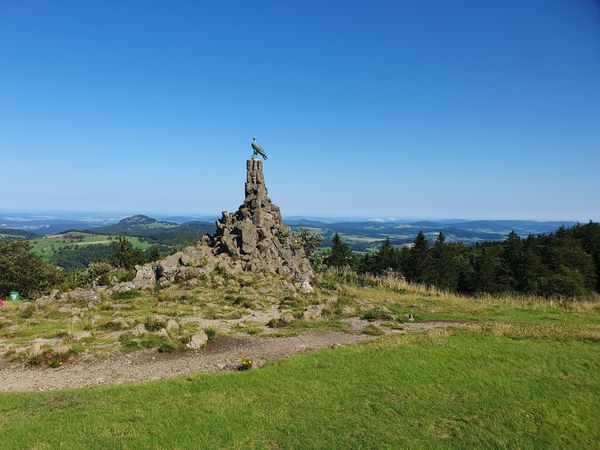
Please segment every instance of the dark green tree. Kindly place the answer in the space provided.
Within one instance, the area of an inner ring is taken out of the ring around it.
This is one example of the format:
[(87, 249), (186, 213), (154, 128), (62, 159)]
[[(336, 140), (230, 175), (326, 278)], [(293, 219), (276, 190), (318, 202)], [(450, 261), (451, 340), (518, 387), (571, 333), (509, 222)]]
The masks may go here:
[(14, 240), (12, 241), (0, 242), (0, 295), (4, 296), (9, 292), (13, 290), (19, 291), (25, 298), (31, 298), (48, 290), (62, 280), (63, 275), (58, 267), (52, 264), (46, 262), (38, 256), (32, 253), (32, 248), (31, 244), (23, 240)]
[(353, 267), (355, 264), (355, 259), (350, 249), (341, 239), (338, 233), (335, 234), (332, 240), (332, 245), (331, 250), (326, 260), (326, 264), (330, 266), (337, 267)]
[(111, 264), (116, 267), (129, 270), (133, 269), (136, 265), (145, 263), (145, 256), (143, 251), (138, 248), (134, 248), (130, 241), (125, 236), (119, 236), (117, 241), (111, 244), (112, 249)]
[(410, 282), (417, 283), (421, 283), (425, 282), (424, 276), (426, 267), (428, 263), (428, 256), (429, 244), (424, 234), (421, 230), (416, 237), (413, 245), (410, 249), (403, 271), (404, 275)]

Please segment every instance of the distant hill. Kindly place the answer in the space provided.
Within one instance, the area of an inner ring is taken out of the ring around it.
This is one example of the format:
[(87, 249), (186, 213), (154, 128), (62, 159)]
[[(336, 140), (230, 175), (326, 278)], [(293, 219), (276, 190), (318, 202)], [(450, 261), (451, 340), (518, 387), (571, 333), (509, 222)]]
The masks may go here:
[(195, 221), (179, 224), (172, 222), (162, 221), (143, 215), (135, 215), (123, 219), (115, 224), (95, 228), (89, 232), (101, 234), (132, 236), (142, 238), (153, 243), (171, 246), (179, 246), (190, 245), (199, 240), (201, 236), (208, 233), (211, 234), (215, 232), (215, 225), (211, 223), (199, 221)]
[(115, 224), (98, 227), (92, 230), (97, 233), (116, 234), (130, 234), (133, 232), (144, 232), (148, 230), (153, 230), (175, 228), (179, 226), (177, 223), (158, 220), (145, 215), (135, 215), (128, 217), (121, 220)]
[(30, 231), (11, 228), (0, 227), (0, 241), (20, 239), (32, 239), (36, 235)]

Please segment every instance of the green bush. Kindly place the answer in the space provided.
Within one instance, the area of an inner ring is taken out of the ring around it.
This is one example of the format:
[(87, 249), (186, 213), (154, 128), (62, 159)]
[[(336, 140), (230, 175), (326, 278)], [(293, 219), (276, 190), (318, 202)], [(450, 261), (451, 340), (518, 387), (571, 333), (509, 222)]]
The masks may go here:
[(43, 293), (58, 284), (63, 279), (63, 275), (58, 267), (45, 261), (31, 251), (31, 244), (22, 240), (8, 241), (0, 242), (0, 295), (5, 296), (11, 291), (15, 290), (20, 292), (23, 297), (30, 298)]

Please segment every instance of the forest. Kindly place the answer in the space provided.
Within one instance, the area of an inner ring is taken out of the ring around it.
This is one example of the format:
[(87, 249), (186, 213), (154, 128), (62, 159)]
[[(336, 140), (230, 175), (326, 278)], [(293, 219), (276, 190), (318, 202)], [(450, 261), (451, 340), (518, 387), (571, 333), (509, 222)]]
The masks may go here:
[(478, 243), (471, 246), (460, 243), (446, 243), (444, 235), (441, 231), (435, 242), (431, 244), (421, 231), (411, 245), (400, 248), (393, 247), (388, 239), (384, 241), (377, 252), (360, 257), (355, 256), (337, 233), (333, 238), (331, 251), (323, 260), (328, 265), (338, 267), (347, 266), (360, 273), (381, 274), (388, 272), (400, 273), (409, 282), (428, 285), (444, 290), (467, 294), (496, 293), (516, 293), (546, 297), (583, 297), (600, 292), (600, 224), (592, 222), (575, 225), (569, 228), (562, 227), (553, 233), (534, 235), (522, 238), (512, 231), (504, 241)]

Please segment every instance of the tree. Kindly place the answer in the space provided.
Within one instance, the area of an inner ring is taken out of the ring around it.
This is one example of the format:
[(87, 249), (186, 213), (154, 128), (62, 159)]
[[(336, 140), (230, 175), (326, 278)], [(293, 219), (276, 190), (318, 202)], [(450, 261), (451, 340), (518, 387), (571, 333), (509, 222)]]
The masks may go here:
[(410, 251), (403, 270), (405, 276), (410, 282), (417, 283), (421, 283), (425, 281), (424, 278), (425, 269), (427, 264), (429, 244), (423, 232), (421, 230), (417, 235)]
[(318, 269), (322, 265), (323, 261), (322, 255), (317, 250), (323, 241), (323, 237), (319, 233), (315, 233), (306, 228), (300, 228), (295, 236), (296, 242), (301, 246), (304, 251), (305, 255), (309, 260), (314, 269)]
[(342, 241), (338, 233), (335, 234), (332, 240), (332, 247), (329, 255), (326, 259), (327, 265), (335, 267), (351, 267), (354, 265), (355, 259), (349, 247), (344, 243)]
[(117, 242), (113, 242), (111, 245), (112, 250), (111, 261), (112, 265), (116, 267), (129, 270), (133, 269), (136, 265), (145, 263), (145, 256), (142, 250), (137, 248), (134, 248), (129, 240), (123, 236), (119, 236)]
[(46, 291), (61, 281), (63, 276), (60, 270), (57, 266), (48, 263), (38, 256), (31, 252), (31, 244), (23, 240), (0, 242), (0, 295), (4, 295), (13, 290), (19, 291), (24, 297), (29, 298)]
[(146, 252), (146, 261), (148, 262), (152, 262), (160, 260), (163, 256), (159, 245), (153, 245), (147, 249)]

